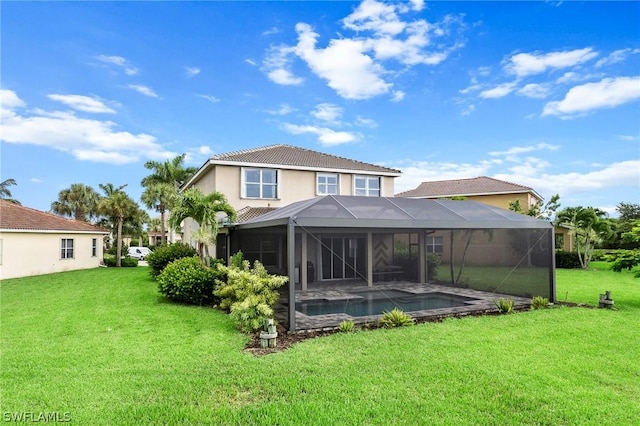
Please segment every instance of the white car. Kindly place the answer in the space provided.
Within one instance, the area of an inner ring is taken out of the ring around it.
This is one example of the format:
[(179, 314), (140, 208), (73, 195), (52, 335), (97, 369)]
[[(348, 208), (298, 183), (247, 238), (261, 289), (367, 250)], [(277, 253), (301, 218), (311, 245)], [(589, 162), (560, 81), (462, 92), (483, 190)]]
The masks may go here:
[(133, 246), (128, 248), (128, 256), (138, 259), (138, 260), (142, 260), (151, 253), (151, 250), (147, 247), (135, 246)]

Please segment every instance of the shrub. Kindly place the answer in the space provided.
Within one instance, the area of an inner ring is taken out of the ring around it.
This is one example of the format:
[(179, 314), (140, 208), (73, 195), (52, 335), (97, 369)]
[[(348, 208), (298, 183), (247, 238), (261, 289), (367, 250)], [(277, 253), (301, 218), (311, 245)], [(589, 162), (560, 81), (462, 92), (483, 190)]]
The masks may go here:
[(607, 260), (613, 262), (611, 269), (616, 272), (620, 272), (624, 269), (630, 270), (634, 268), (635, 266), (640, 265), (640, 251), (636, 250), (620, 250), (615, 253), (609, 255)]
[(182, 303), (201, 305), (212, 305), (218, 302), (217, 298), (214, 294), (216, 279), (219, 279), (223, 273), (216, 267), (211, 268), (203, 266), (198, 256), (179, 258), (171, 263), (157, 276), (159, 291), (171, 300)]
[(427, 257), (427, 270), (428, 280), (433, 280), (437, 279), (437, 270), (441, 263), (442, 262), (441, 257), (438, 253), (430, 253)]
[(240, 263), (241, 267), (233, 266), (228, 267), (220, 266), (219, 268), (226, 276), (226, 282), (220, 279), (217, 280), (217, 285), (214, 294), (220, 298), (220, 307), (229, 311), (241, 330), (245, 332), (250, 332), (261, 328), (265, 319), (273, 317), (275, 304), (277, 303), (279, 296), (277, 289), (287, 282), (287, 277), (269, 274), (261, 263), (256, 261), (251, 269), (249, 262), (245, 260), (241, 262), (236, 258), (236, 264)]
[(498, 310), (501, 314), (505, 314), (512, 313), (514, 310), (514, 304), (515, 306), (514, 300), (510, 299), (506, 299), (500, 298), (500, 299), (494, 302), (498, 309)]
[(581, 265), (579, 257), (577, 253), (573, 252), (557, 251), (555, 254), (556, 263), (556, 267), (559, 268), (570, 269), (574, 269), (581, 268)]
[(188, 245), (181, 243), (173, 243), (175, 244), (164, 245), (160, 246), (148, 256), (145, 259), (150, 267), (151, 276), (156, 277), (166, 268), (168, 264), (175, 260), (187, 257), (192, 257), (197, 255), (197, 251)]
[(345, 320), (340, 323), (338, 327), (338, 331), (346, 333), (350, 333), (355, 331), (355, 325), (353, 321), (354, 320)]
[(414, 324), (414, 320), (408, 314), (396, 307), (391, 311), (385, 311), (382, 316), (380, 320), (380, 325), (386, 328), (390, 328), (406, 326), (410, 326)]
[(532, 298), (531, 305), (530, 305), (533, 310), (539, 309), (543, 309), (547, 308), (549, 303), (549, 299), (539, 296), (535, 296), (537, 297)]
[[(125, 256), (121, 256), (121, 267), (137, 267), (138, 265), (138, 261), (137, 259)], [(103, 260), (105, 265), (108, 267), (116, 267), (116, 258), (111, 256), (106, 256)]]

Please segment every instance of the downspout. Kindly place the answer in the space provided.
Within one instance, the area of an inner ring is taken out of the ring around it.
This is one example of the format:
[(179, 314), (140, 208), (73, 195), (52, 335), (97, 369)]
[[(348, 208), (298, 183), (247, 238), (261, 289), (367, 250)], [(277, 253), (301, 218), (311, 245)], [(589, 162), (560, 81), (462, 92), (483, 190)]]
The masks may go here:
[(288, 331), (296, 331), (295, 316), (295, 311), (296, 305), (295, 300), (295, 221), (295, 217), (289, 219), (287, 227), (287, 259), (289, 283), (289, 300), (288, 307), (289, 305), (288, 314), (289, 320)]

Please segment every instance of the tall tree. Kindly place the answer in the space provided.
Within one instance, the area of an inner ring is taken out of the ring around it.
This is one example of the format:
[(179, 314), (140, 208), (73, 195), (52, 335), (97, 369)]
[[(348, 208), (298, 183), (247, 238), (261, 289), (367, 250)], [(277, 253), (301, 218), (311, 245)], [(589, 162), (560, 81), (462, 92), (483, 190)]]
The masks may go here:
[(8, 187), (10, 186), (17, 185), (15, 179), (10, 178), (0, 182), (0, 199), (19, 205), (22, 205), (18, 200), (14, 199), (11, 192)]
[(113, 185), (108, 184), (100, 187), (110, 194), (101, 199), (98, 205), (98, 212), (110, 220), (116, 226), (116, 266), (121, 267), (123, 229), (125, 221), (138, 215), (140, 210), (136, 202), (124, 192), (121, 187), (114, 191)]
[(576, 248), (582, 268), (588, 268), (593, 252), (594, 247), (597, 243), (610, 235), (612, 231), (610, 223), (606, 219), (607, 213), (598, 208), (577, 206), (578, 207), (569, 207), (564, 209), (558, 213), (556, 220), (557, 224), (566, 224), (571, 228), (571, 232), (576, 236)]
[(198, 248), (198, 253), (202, 263), (206, 265), (206, 253), (208, 244), (215, 244), (218, 231), (218, 225), (219, 213), (225, 213), (229, 221), (234, 221), (236, 214), (235, 210), (228, 202), (223, 194), (219, 192), (215, 192), (205, 195), (197, 188), (189, 188), (180, 195), (175, 204), (174, 208), (170, 214), (170, 226), (175, 229), (180, 227), (182, 221), (189, 217), (199, 224), (199, 228), (195, 236)]
[(97, 207), (100, 197), (98, 193), (91, 187), (81, 183), (74, 183), (69, 188), (61, 190), (58, 195), (58, 200), (51, 203), (51, 210), (55, 213), (63, 216), (72, 217), (77, 220), (88, 222), (97, 215)]
[(141, 200), (147, 208), (152, 209), (160, 213), (160, 227), (162, 242), (166, 243), (165, 228), (166, 213), (170, 206), (171, 206), (177, 195), (175, 188), (173, 185), (166, 183), (150, 183), (143, 192), (141, 196)]
[(147, 187), (152, 184), (157, 183), (167, 183), (173, 185), (177, 191), (179, 187), (187, 181), (197, 170), (195, 167), (186, 167), (183, 165), (186, 154), (182, 154), (170, 160), (167, 160), (163, 163), (155, 161), (147, 161), (144, 165), (144, 167), (152, 171), (152, 174), (142, 179), (141, 184), (143, 187)]
[[(161, 208), (166, 212), (172, 209), (172, 203), (178, 194), (179, 189), (197, 170), (195, 167), (184, 167), (184, 160), (187, 154), (183, 154), (163, 162), (151, 161), (147, 161), (144, 166), (153, 172), (141, 180), (141, 185), (150, 191), (145, 197), (143, 201), (148, 208), (154, 208), (162, 214)], [(150, 189), (157, 185), (168, 185), (168, 187)], [(166, 193), (170, 186), (171, 194)], [(147, 202), (150, 202), (154, 207), (150, 206)], [(164, 233), (162, 238), (165, 238)]]
[(546, 220), (550, 220), (560, 206), (559, 199), (560, 198), (559, 194), (554, 194), (551, 198), (545, 205), (542, 201), (538, 201), (527, 209), (523, 209), (518, 200), (509, 203), (509, 210), (527, 215), (533, 217)]

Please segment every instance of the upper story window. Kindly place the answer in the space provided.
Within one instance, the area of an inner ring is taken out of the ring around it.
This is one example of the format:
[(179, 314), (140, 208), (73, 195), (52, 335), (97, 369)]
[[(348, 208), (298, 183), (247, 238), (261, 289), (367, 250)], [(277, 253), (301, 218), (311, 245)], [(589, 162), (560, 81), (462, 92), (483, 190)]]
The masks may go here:
[(339, 183), (337, 174), (319, 173), (317, 175), (317, 195), (339, 195)]
[(70, 259), (74, 257), (74, 240), (72, 239), (61, 239), (61, 259)]
[(359, 196), (381, 197), (381, 192), (380, 177), (376, 176), (355, 176), (354, 181), (354, 195)]
[(259, 169), (245, 168), (243, 171), (243, 197), (250, 198), (276, 199), (278, 196), (278, 174), (276, 169)]

